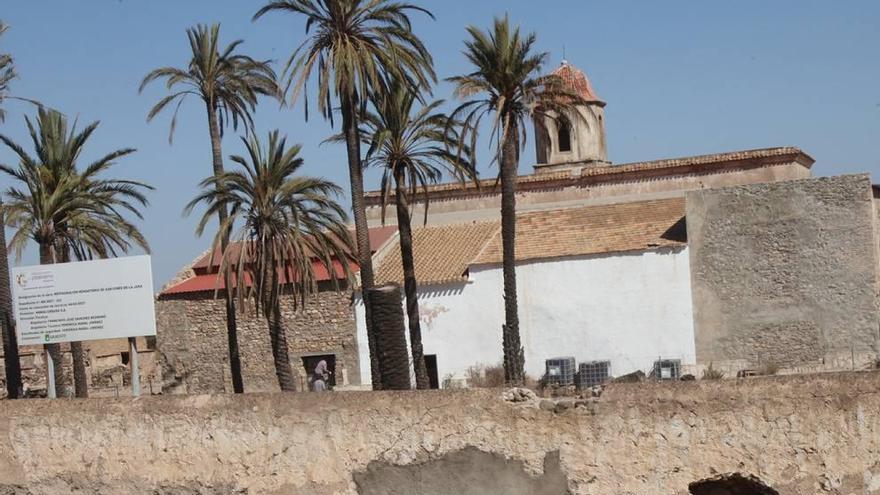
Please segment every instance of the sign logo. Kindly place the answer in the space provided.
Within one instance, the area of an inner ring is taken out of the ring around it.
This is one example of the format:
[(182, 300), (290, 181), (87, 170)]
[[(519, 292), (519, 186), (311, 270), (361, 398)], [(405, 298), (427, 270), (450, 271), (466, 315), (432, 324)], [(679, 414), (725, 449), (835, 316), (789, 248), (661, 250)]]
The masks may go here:
[(24, 288), (28, 287), (27, 286), (27, 279), (26, 275), (22, 273), (23, 274), (18, 274), (16, 278), (16, 283), (19, 287)]

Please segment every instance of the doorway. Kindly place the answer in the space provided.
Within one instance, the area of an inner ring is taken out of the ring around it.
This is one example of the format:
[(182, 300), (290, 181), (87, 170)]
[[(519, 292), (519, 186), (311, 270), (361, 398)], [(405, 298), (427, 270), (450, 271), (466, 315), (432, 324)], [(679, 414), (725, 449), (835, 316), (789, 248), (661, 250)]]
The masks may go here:
[(303, 368), (305, 372), (304, 375), (306, 378), (306, 383), (309, 384), (306, 388), (307, 390), (311, 390), (311, 378), (318, 363), (322, 360), (326, 361), (328, 369), (330, 373), (329, 379), (326, 384), (331, 388), (335, 387), (336, 383), (335, 354), (327, 354), (325, 355), (319, 355), (303, 356), (302, 359)]
[(439, 389), (439, 381), (436, 355), (424, 355), (425, 364), (429, 380), (429, 389)]

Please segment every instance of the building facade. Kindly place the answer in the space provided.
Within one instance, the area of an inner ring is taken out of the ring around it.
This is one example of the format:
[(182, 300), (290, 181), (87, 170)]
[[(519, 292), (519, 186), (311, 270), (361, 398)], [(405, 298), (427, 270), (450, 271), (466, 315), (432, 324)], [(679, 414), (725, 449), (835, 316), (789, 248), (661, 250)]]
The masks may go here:
[[(877, 205), (868, 176), (812, 179), (812, 158), (797, 148), (782, 147), (613, 165), (607, 160), (604, 131), (604, 105), (583, 73), (565, 62), (556, 72), (587, 102), (574, 115), (535, 121), (537, 163), (533, 174), (518, 177), (516, 254), (520, 331), (526, 358), (526, 373), (536, 378), (544, 373), (546, 359), (571, 356), (579, 362), (605, 361), (613, 375), (658, 369), (658, 363), (675, 362), (678, 373), (699, 373), (709, 365), (731, 375), (769, 369), (789, 371), (859, 369), (873, 365), (878, 356), (878, 253)], [(427, 225), (413, 231), (424, 349), (436, 379), (463, 380), (471, 366), (500, 364), (503, 311), (500, 236), (500, 189), (493, 179), (477, 184), (442, 184), (431, 187)], [(402, 283), (398, 245), (393, 242), (377, 255), (377, 281)], [(367, 193), (369, 219), (377, 224), (381, 207), (379, 192)], [(358, 342), (366, 342), (362, 305), (358, 305)], [(417, 198), (413, 218), (421, 218), (424, 206)], [(361, 344), (361, 377), (369, 373)]]

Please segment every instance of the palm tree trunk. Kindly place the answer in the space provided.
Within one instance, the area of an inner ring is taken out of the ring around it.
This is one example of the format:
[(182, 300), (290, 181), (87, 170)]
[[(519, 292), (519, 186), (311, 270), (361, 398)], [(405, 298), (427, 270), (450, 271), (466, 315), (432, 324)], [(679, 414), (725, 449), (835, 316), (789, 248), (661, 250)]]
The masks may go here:
[(273, 257), (267, 252), (264, 257), (264, 262), (261, 291), (261, 301), (263, 312), (267, 322), (270, 335), (271, 345), (276, 374), (281, 390), (287, 392), (295, 392), (295, 381), (289, 358), (286, 334), (280, 312), (280, 302), (278, 292), (278, 276)]
[[(229, 361), (234, 393), (244, 393), (243, 380), (237, 333), (236, 309), (232, 291), (231, 278), (228, 272), (224, 272), (224, 290)], [(215, 176), (219, 176), (224, 172), (221, 145), (221, 137), (217, 114), (217, 110), (212, 103), (207, 103), (207, 111), (212, 149), (213, 171)], [(225, 205), (218, 210), (218, 218), (221, 228), (225, 223), (228, 216), (228, 211)], [(228, 246), (228, 236), (224, 233), (221, 238), (221, 250), (224, 254)]]
[[(62, 397), (67, 396), (65, 375), (63, 365), (63, 357), (60, 344), (56, 343), (50, 344), (43, 344), (54, 364), (54, 375), (56, 390), (56, 397)], [(53, 244), (51, 242), (40, 242), (39, 247), (40, 265), (55, 264)]]
[(503, 280), (505, 311), (505, 323), (502, 328), (505, 380), (508, 385), (521, 386), (524, 379), (524, 355), (519, 332), (516, 277), (515, 239), (516, 233), (516, 185), (518, 164), (516, 134), (516, 127), (509, 119), (502, 119), (502, 123), (507, 120), (502, 145), (501, 168), (501, 211), (503, 263)]
[(360, 152), (360, 141), (356, 104), (351, 94), (341, 98), (341, 106), (348, 159), (352, 207), (355, 224), (362, 297), (365, 309), (365, 320), (370, 358), (371, 378), (373, 390), (380, 390), (382, 382), (379, 361), (379, 351), (374, 327), (372, 321), (372, 307), (369, 300), (369, 290), (374, 286), (374, 279), (368, 226), (363, 198), (364, 194), (363, 175)]
[(4, 213), (2, 207), (2, 201), (0, 201), (0, 326), (2, 326), (2, 340), (4, 355), (7, 397), (11, 399), (16, 399), (22, 397), (22, 383), (19, 353), (12, 313), (13, 304), (12, 303), (9, 273), (9, 265), (5, 234), (5, 228)]
[(409, 354), (406, 343), (403, 310), (401, 303), (400, 287), (394, 283), (370, 289), (370, 296), (373, 308), (374, 327), (377, 333), (378, 345), (381, 355), (380, 363), (382, 367), (382, 390), (411, 390), (411, 376), (409, 370)]
[(420, 327), (420, 320), (417, 291), (417, 284), (415, 276), (411, 222), (404, 179), (402, 172), (395, 172), (395, 179), (396, 190), (395, 194), (400, 246), (404, 277), (404, 288), (410, 340), (410, 344), (417, 389), (423, 390), (430, 388), (424, 357)]
[[(88, 381), (86, 373), (85, 358), (82, 342), (78, 341), (70, 342), (70, 346), (73, 365), (74, 389), (74, 395), (78, 398), (88, 398)], [(56, 247), (56, 259), (63, 263), (71, 262), (69, 245), (59, 243)]]
[(76, 398), (88, 398), (88, 383), (85, 366), (85, 354), (83, 348), (82, 342), (76, 341), (70, 343), (73, 364), (74, 380), (74, 393)]

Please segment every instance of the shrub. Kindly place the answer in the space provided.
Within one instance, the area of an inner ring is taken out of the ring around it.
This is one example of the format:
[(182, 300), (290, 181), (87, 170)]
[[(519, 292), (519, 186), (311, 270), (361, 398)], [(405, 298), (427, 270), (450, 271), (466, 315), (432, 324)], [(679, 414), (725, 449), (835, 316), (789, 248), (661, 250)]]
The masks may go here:
[(499, 388), (505, 385), (503, 365), (499, 364), (493, 365), (488, 365), (480, 363), (469, 367), (466, 372), (468, 386), (472, 388)]
[(702, 380), (720, 380), (724, 378), (724, 372), (720, 370), (714, 368), (713, 364), (711, 361), (708, 368), (704, 369), (702, 375)]

